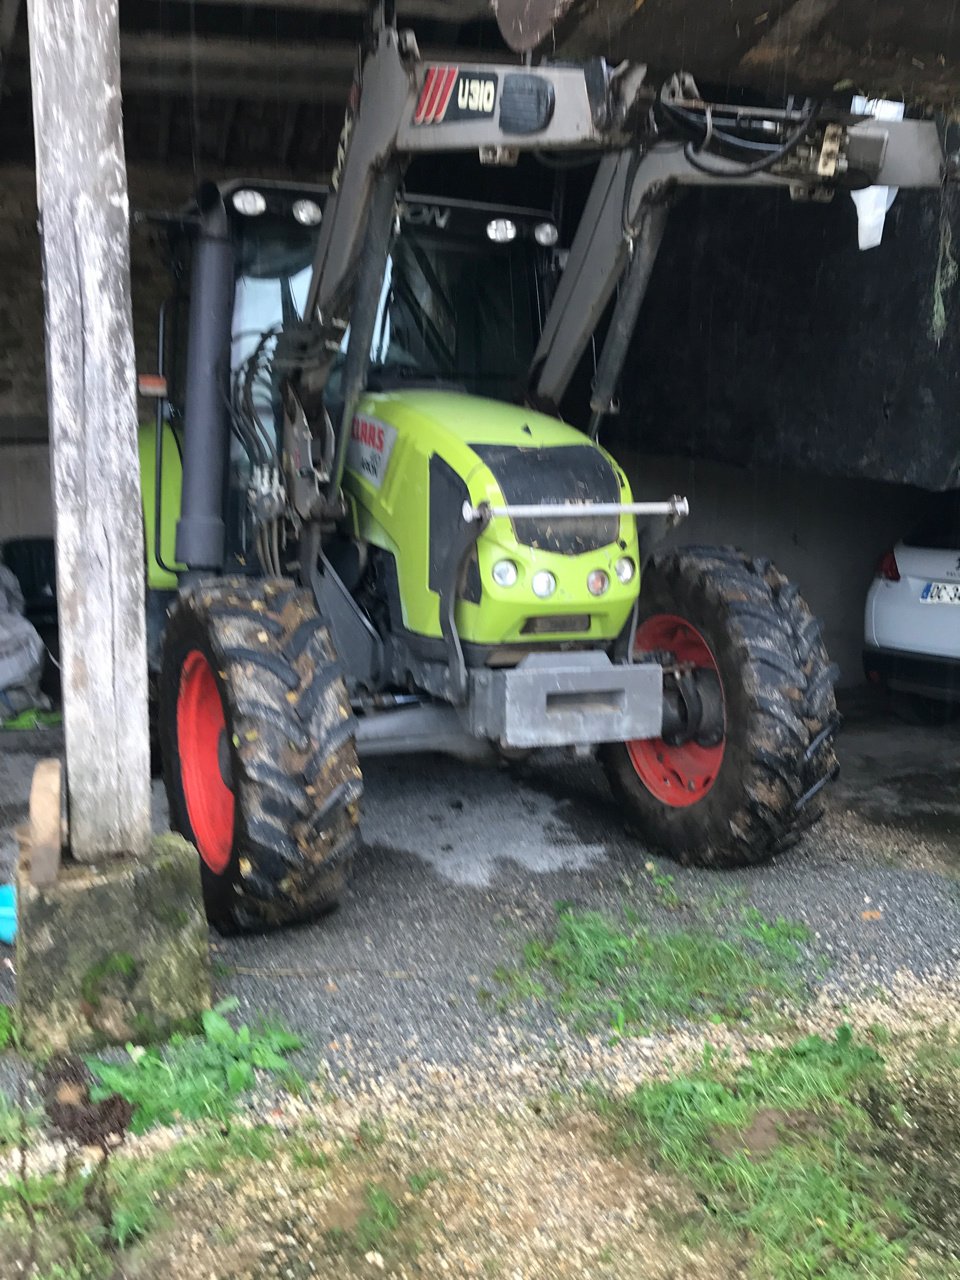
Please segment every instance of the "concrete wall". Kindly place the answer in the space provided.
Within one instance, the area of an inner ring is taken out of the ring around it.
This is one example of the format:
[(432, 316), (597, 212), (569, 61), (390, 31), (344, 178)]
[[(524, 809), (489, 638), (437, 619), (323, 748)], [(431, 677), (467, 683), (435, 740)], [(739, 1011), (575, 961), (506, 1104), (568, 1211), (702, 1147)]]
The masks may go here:
[(911, 526), (925, 498), (922, 490), (879, 482), (825, 478), (784, 471), (746, 470), (704, 460), (629, 455), (620, 449), (618, 453), (640, 499), (662, 498), (676, 492), (689, 498), (692, 515), (673, 533), (673, 543), (735, 543), (752, 555), (766, 556), (799, 585), (814, 611), (824, 619), (826, 640), (832, 659), (840, 665), (843, 685), (860, 684), (864, 599), (877, 559)]
[(52, 536), (53, 526), (49, 449), (46, 442), (0, 445), (0, 542), (17, 537)]

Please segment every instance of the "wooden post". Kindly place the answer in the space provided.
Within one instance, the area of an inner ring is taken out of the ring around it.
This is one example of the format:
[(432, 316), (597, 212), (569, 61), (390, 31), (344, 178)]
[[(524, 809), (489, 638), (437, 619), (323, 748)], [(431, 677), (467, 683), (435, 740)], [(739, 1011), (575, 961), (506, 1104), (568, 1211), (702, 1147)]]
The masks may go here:
[(89, 862), (120, 854), (144, 855), (149, 842), (150, 810), (142, 517), (137, 444), (137, 415), (129, 265), (129, 213), (122, 128), (117, 0), (28, 0), (33, 115), (44, 279), (48, 414), (51, 441), (71, 849), (76, 858)]

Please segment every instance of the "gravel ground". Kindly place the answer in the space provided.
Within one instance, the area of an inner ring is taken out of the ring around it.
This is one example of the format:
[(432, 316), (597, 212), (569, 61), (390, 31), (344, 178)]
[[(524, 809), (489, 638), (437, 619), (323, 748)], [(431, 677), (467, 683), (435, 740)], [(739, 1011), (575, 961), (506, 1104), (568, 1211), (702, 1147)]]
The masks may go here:
[[(642, 869), (649, 852), (624, 833), (598, 767), (557, 756), (526, 764), (520, 771), (469, 765), (436, 756), (367, 763), (364, 838), (351, 891), (339, 910), (316, 925), (258, 938), (215, 939), (219, 990), (239, 997), (244, 1016), (274, 1013), (305, 1034), (336, 1075), (389, 1071), (410, 1061), (465, 1065), (496, 1044), (504, 1022), (478, 994), (494, 986), (490, 974), (516, 955), (520, 941), (549, 920), (559, 899), (585, 906), (613, 905), (632, 895), (657, 910), (653, 889)], [(932, 730), (902, 726), (867, 701), (850, 706), (841, 745), (843, 772), (827, 820), (792, 853), (767, 867), (719, 875), (659, 862), (683, 900), (694, 904), (727, 894), (738, 912), (744, 903), (810, 926), (828, 963), (827, 981), (848, 990), (888, 987), (901, 971), (926, 979), (955, 973), (960, 945), (960, 727)], [(58, 749), (59, 736), (10, 735), (0, 743), (0, 859), (13, 856), (12, 828), (22, 817), (35, 755)], [(552, 1041), (558, 1030), (546, 1015), (526, 1012), (508, 1019), (510, 1036), (532, 1046)], [(158, 828), (166, 819), (159, 783), (154, 803)]]
[[(684, 908), (667, 913), (644, 866), (650, 853), (623, 832), (598, 768), (553, 756), (511, 771), (425, 757), (367, 765), (364, 838), (351, 891), (339, 910), (316, 925), (260, 938), (214, 939), (218, 994), (238, 996), (242, 1018), (278, 1015), (310, 1043), (301, 1065), (315, 1091), (300, 1099), (265, 1092), (252, 1100), (249, 1117), (310, 1138), (337, 1171), (323, 1178), (285, 1156), (279, 1165), (242, 1164), (220, 1176), (192, 1175), (173, 1198), (170, 1228), (129, 1259), (128, 1280), (160, 1277), (306, 1280), (311, 1276), (492, 1276), (509, 1280), (730, 1278), (743, 1274), (746, 1259), (732, 1246), (703, 1235), (691, 1245), (682, 1228), (704, 1217), (690, 1192), (637, 1159), (617, 1156), (596, 1117), (576, 1100), (581, 1081), (621, 1093), (697, 1061), (706, 1039), (735, 1062), (774, 1042), (769, 1035), (726, 1026), (692, 1027), (611, 1043), (608, 1037), (577, 1034), (539, 1008), (501, 1008), (484, 994), (497, 988), (493, 971), (514, 959), (523, 940), (551, 919), (557, 900), (613, 908), (628, 898), (673, 927), (692, 915)], [(907, 1036), (954, 1017), (960, 994), (960, 731), (905, 728), (866, 702), (852, 705), (841, 744), (843, 771), (826, 821), (787, 857), (762, 869), (717, 875), (657, 862), (684, 904), (709, 904), (717, 921), (747, 905), (809, 925), (828, 967), (797, 1027), (830, 1033), (843, 1019), (865, 1028), (876, 1021)], [(62, 747), (58, 734), (0, 737), (0, 861), (14, 857), (13, 826), (23, 818), (34, 760)], [(403, 1208), (402, 1222), (382, 1247), (331, 1256), (331, 1228), (355, 1236), (372, 1182)], [(414, 1196), (408, 1180), (429, 1168), (443, 1175)], [(0, 1088), (10, 1088), (18, 1068), (7, 1054), (0, 1061)], [(0, 964), (0, 998), (11, 998), (14, 978), (10, 963)], [(154, 794), (157, 828), (166, 822), (160, 786)]]

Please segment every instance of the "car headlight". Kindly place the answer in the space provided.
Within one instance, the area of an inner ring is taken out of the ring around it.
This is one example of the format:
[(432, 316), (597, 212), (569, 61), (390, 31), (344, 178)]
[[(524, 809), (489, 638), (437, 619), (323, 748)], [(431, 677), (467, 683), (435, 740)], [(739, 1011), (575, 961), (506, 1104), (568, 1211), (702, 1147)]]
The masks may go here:
[(590, 593), (594, 596), (599, 596), (605, 593), (609, 586), (609, 577), (606, 572), (600, 569), (596, 569), (589, 573), (587, 580), (587, 586)]
[(266, 199), (261, 192), (246, 187), (235, 192), (232, 197), (232, 203), (237, 212), (246, 216), (258, 216), (264, 213), (266, 209)]
[(531, 582), (532, 590), (537, 597), (542, 599), (550, 596), (555, 592), (557, 583), (555, 577), (551, 572), (544, 570), (540, 570), (534, 574)]
[(492, 578), (497, 585), (504, 588), (509, 588), (515, 585), (518, 579), (518, 571), (517, 566), (512, 560), (504, 559), (495, 563), (492, 569)]
[(615, 567), (616, 576), (622, 584), (626, 584), (632, 581), (636, 572), (636, 567), (634, 561), (629, 557), (622, 557), (617, 560)]

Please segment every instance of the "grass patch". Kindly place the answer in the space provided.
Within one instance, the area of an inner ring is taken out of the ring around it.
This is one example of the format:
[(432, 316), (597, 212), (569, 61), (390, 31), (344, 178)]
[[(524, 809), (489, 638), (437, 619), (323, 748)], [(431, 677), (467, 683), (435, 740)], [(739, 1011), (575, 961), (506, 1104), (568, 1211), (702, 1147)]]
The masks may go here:
[(59, 1280), (98, 1280), (116, 1277), (124, 1252), (147, 1236), (163, 1217), (162, 1200), (196, 1174), (221, 1174), (229, 1165), (269, 1160), (279, 1151), (282, 1139), (267, 1127), (236, 1127), (225, 1134), (202, 1135), (179, 1142), (168, 1151), (147, 1160), (119, 1156), (106, 1168), (78, 1169), (75, 1163), (62, 1171), (8, 1178), (0, 1187), (0, 1247), (12, 1268), (18, 1262), (25, 1267), (32, 1256), (35, 1276)]
[(433, 1183), (442, 1180), (444, 1176), (442, 1171), (432, 1167), (410, 1174), (407, 1180), (408, 1185), (413, 1195), (421, 1195)]
[(525, 945), (521, 964), (513, 969), (499, 968), (493, 976), (514, 1000), (550, 1000), (581, 1029), (605, 1023), (619, 1036), (684, 1020), (742, 1020), (769, 1010), (778, 1001), (801, 996), (803, 988), (801, 964), (810, 935), (804, 926), (780, 919), (771, 922), (753, 909), (744, 910), (724, 935), (701, 925), (686, 928), (652, 929), (630, 908), (619, 917), (560, 904), (554, 926), (547, 938), (531, 940)]
[[(284, 1143), (272, 1130), (231, 1124), (237, 1101), (254, 1083), (258, 1069), (289, 1078), (288, 1054), (301, 1044), (298, 1038), (278, 1027), (233, 1027), (225, 1015), (234, 1005), (228, 1001), (203, 1015), (201, 1035), (174, 1035), (163, 1049), (129, 1045), (125, 1062), (63, 1060), (52, 1065), (42, 1087), (47, 1124), (67, 1146), (62, 1165), (40, 1175), (29, 1171), (30, 1153), (41, 1135), (41, 1114), (0, 1101), (0, 1147), (19, 1154), (15, 1169), (0, 1182), (0, 1257), (20, 1274), (59, 1280), (98, 1280), (118, 1276), (124, 1251), (145, 1236), (155, 1224), (158, 1202), (197, 1173), (218, 1174), (232, 1163), (240, 1169), (251, 1160), (270, 1160)], [(121, 1151), (127, 1135), (176, 1122), (192, 1122), (199, 1132), (157, 1157), (135, 1160)]]
[(380, 1255), (388, 1270), (418, 1256), (421, 1248), (419, 1237), (423, 1224), (418, 1200), (432, 1184), (443, 1177), (442, 1171), (428, 1168), (409, 1175), (405, 1183), (392, 1180), (365, 1183), (359, 1196), (341, 1211), (340, 1219), (328, 1227), (324, 1234), (329, 1252), (337, 1255), (368, 1259), (371, 1254)]
[(289, 1067), (287, 1056), (302, 1045), (300, 1038), (281, 1028), (267, 1024), (255, 1030), (246, 1025), (233, 1027), (224, 1014), (236, 1006), (236, 1000), (228, 1000), (202, 1014), (202, 1035), (175, 1034), (164, 1047), (127, 1046), (128, 1060), (118, 1063), (92, 1058), (86, 1062), (97, 1083), (91, 1094), (95, 1103), (116, 1093), (133, 1105), (130, 1132), (142, 1133), (152, 1127), (182, 1121), (213, 1121), (226, 1126), (239, 1096), (254, 1086), (256, 1070), (271, 1071), (298, 1088), (301, 1080)]
[(365, 1254), (370, 1251), (382, 1251), (401, 1223), (401, 1208), (384, 1187), (369, 1183), (365, 1189), (365, 1207), (357, 1221), (354, 1238), (358, 1251)]
[(16, 1024), (13, 1009), (8, 1005), (0, 1003), (0, 1053), (16, 1045)]
[(849, 1280), (859, 1276), (885, 1280), (917, 1274), (941, 1280), (960, 1274), (949, 1254), (960, 1241), (943, 1237), (934, 1241), (918, 1215), (909, 1180), (915, 1178), (915, 1160), (902, 1161), (917, 1124), (904, 1108), (876, 1049), (855, 1039), (849, 1027), (841, 1027), (832, 1040), (810, 1035), (789, 1047), (752, 1055), (749, 1065), (733, 1071), (726, 1060), (707, 1049), (697, 1071), (640, 1087), (625, 1101), (599, 1103), (622, 1146), (637, 1148), (659, 1165), (688, 1178), (707, 1211), (706, 1221), (752, 1244), (752, 1273), (767, 1280)]

